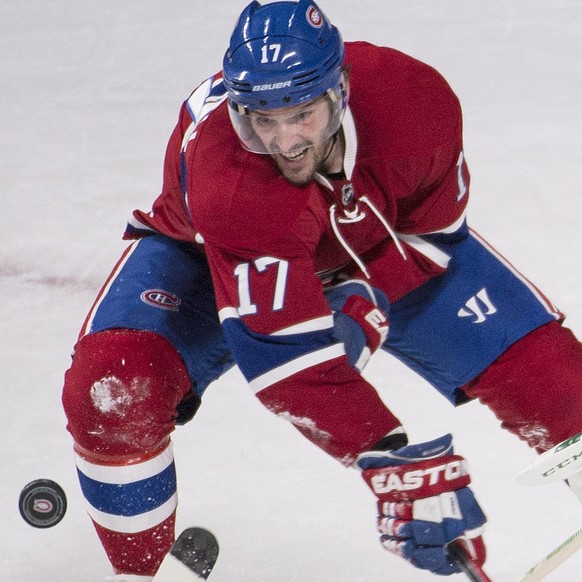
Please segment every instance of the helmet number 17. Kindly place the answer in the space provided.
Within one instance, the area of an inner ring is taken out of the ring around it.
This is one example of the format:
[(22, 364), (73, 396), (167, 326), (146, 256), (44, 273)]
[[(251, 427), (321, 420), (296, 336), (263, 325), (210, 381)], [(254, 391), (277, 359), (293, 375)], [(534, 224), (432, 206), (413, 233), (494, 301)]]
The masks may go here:
[(277, 43), (267, 45), (263, 45), (261, 49), (261, 63), (278, 62), (281, 49), (281, 44)]

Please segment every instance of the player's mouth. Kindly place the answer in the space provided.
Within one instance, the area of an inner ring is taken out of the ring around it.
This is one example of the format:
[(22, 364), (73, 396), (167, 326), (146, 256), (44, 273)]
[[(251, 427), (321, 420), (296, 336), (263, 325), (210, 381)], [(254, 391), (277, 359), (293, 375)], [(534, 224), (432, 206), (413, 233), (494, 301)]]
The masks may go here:
[(304, 148), (300, 150), (293, 150), (293, 151), (284, 153), (282, 152), (279, 154), (286, 160), (292, 162), (301, 160), (305, 155), (305, 154), (308, 149), (309, 148)]

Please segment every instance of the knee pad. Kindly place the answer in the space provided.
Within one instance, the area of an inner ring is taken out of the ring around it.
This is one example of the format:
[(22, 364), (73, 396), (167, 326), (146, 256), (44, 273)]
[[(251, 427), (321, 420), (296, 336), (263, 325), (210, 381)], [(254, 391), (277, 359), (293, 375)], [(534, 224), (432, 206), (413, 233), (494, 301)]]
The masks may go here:
[(180, 402), (191, 393), (191, 381), (185, 366), (179, 354), (167, 340), (158, 334), (148, 331), (111, 329), (82, 337), (76, 345), (72, 365), (66, 373), (63, 394), (63, 404), (68, 423), (67, 427), (74, 439), (77, 448), (91, 453), (93, 457), (105, 457), (130, 458), (157, 449), (164, 444), (175, 427), (176, 409)]

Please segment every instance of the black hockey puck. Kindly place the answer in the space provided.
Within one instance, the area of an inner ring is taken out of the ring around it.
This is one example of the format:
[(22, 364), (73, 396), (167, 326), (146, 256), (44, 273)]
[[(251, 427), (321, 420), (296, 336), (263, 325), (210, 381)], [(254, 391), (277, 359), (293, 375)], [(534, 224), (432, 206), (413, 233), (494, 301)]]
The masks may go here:
[(37, 528), (47, 528), (52, 527), (59, 523), (64, 517), (67, 507), (67, 501), (66, 496), (63, 490), (58, 484), (51, 480), (45, 479), (38, 479), (27, 484), (22, 490), (19, 499), (19, 508), (22, 518), (30, 525)]

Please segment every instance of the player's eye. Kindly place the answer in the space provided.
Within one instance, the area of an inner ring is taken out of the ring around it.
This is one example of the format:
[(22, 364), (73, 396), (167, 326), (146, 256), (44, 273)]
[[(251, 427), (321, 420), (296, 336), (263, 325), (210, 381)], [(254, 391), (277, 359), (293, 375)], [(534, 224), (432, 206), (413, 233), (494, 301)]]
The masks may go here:
[(259, 127), (263, 129), (269, 129), (274, 127), (276, 123), (277, 122), (273, 119), (269, 117), (263, 116), (255, 116), (254, 119), (254, 124)]
[(308, 122), (310, 118), (313, 114), (311, 110), (302, 110), (292, 117), (290, 121), (292, 123), (299, 124), (303, 124)]

